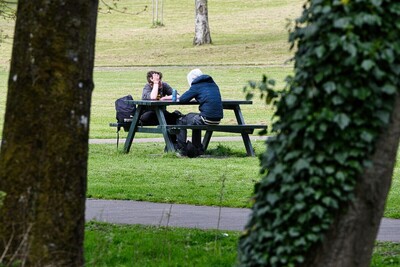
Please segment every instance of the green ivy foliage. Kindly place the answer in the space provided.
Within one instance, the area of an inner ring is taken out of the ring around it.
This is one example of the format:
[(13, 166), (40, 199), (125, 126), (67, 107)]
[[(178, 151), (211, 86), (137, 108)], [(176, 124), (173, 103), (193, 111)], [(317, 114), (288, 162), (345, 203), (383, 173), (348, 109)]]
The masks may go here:
[(295, 75), (287, 78), (287, 87), (276, 94), (271, 88), (273, 82), (265, 77), (261, 83), (250, 82), (249, 88), (260, 88), (267, 102), (278, 95), (276, 102), (276, 120), (272, 126), (273, 137), (267, 140), (267, 150), (261, 158), (261, 171), (266, 175), (256, 186), (252, 216), (239, 242), (239, 266), (299, 266), (305, 261), (304, 257), (311, 248), (323, 241), (324, 234), (331, 226), (335, 217), (341, 214), (354, 196), (353, 191), (363, 169), (372, 165), (368, 159), (374, 151), (374, 145), (383, 128), (389, 124), (396, 94), (400, 92), (400, 19), (400, 1), (393, 0), (309, 0), (304, 7), (302, 15), (296, 22), (295, 28), (290, 32), (289, 41), (297, 49), (294, 57)]

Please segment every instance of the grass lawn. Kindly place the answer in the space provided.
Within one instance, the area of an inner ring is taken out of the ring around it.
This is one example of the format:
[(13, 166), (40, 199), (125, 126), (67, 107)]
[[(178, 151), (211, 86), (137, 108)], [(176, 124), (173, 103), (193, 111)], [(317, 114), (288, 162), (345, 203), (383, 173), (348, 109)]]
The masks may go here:
[[(211, 140), (209, 150), (210, 156), (202, 158), (180, 158), (173, 154), (167, 154), (163, 152), (164, 147), (163, 143), (134, 143), (129, 154), (122, 153), (122, 147), (117, 152), (116, 145), (111, 144), (103, 145), (90, 145), (88, 183), (88, 197), (106, 199), (139, 200), (155, 202), (174, 203), (236, 207), (250, 207), (250, 199), (253, 192), (254, 184), (261, 179), (259, 172), (259, 157), (246, 157), (243, 142), (215, 142)], [(400, 219), (400, 211), (399, 207), (400, 199), (400, 158), (398, 158), (396, 165), (392, 187), (387, 202), (385, 217)], [(266, 150), (264, 141), (253, 141), (252, 143), (258, 156)], [(220, 202), (221, 191), (223, 187), (223, 196)]]
[[(140, 98), (147, 71), (154, 69), (163, 72), (165, 81), (182, 93), (187, 89), (186, 75), (193, 67), (199, 67), (206, 73), (211, 75), (220, 86), (223, 99), (244, 99), (242, 88), (250, 80), (260, 80), (263, 74), (277, 81), (277, 89), (284, 86), (284, 78), (292, 72), (292, 63), (287, 63), (294, 53), (289, 50), (287, 27), (288, 22), (300, 16), (304, 0), (231, 0), (209, 1), (209, 17), (212, 45), (193, 47), (192, 42), (194, 35), (194, 8), (193, 1), (172, 0), (164, 1), (163, 27), (152, 27), (152, 10), (150, 0), (119, 0), (117, 4), (119, 9), (127, 8), (128, 12), (138, 14), (132, 15), (113, 12), (108, 15), (102, 3), (98, 18), (94, 77), (95, 88), (91, 105), (90, 138), (115, 138), (115, 129), (108, 127), (108, 123), (115, 121), (114, 100), (129, 93), (136, 99)], [(259, 158), (245, 157), (245, 149), (241, 142), (210, 142), (210, 157), (190, 159), (163, 153), (163, 145), (158, 143), (133, 144), (131, 152), (127, 155), (117, 151), (115, 145), (90, 145), (88, 177), (88, 197), (111, 199), (126, 199), (204, 205), (219, 205), (233, 207), (249, 207), (254, 185), (259, 179)], [(85, 251), (88, 266), (231, 266), (235, 261), (238, 232), (212, 231), (88, 223), (86, 228)], [(11, 38), (0, 41), (0, 136), (1, 140), (6, 102), (8, 74), (12, 44)], [(400, 244), (377, 242), (371, 266), (400, 266)], [(243, 106), (242, 110), (246, 123), (271, 125), (273, 106), (267, 106), (257, 97), (252, 106)], [(395, 169), (392, 186), (387, 203), (385, 217), (400, 219), (400, 154)], [(13, 36), (14, 21), (0, 20), (1, 35)], [(256, 152), (259, 156), (265, 149), (264, 142), (252, 142)], [(226, 112), (224, 122), (230, 124), (235, 115)], [(140, 134), (136, 137), (151, 137), (151, 134)], [(187, 107), (180, 110), (184, 113), (192, 111)], [(224, 135), (216, 132), (215, 136)]]
[[(134, 143), (129, 154), (118, 152), (115, 145), (90, 145), (90, 151), (88, 181), (88, 197), (106, 199), (123, 199), (186, 204), (237, 207), (248, 207), (254, 185), (260, 178), (259, 171), (259, 162), (257, 157), (246, 157), (246, 152), (242, 142), (231, 142), (225, 143), (211, 142), (208, 153), (225, 153), (225, 155), (209, 155), (203, 158), (181, 158), (173, 154), (167, 154), (163, 152), (164, 147), (163, 143)], [(257, 154), (266, 149), (263, 141), (254, 141), (253, 145)], [(223, 188), (222, 203), (220, 199)]]
[[(112, 71), (101, 68), (95, 72), (94, 76), (95, 80), (95, 89), (93, 93), (90, 129), (90, 138), (113, 138), (115, 134), (114, 130), (108, 127), (108, 122), (115, 122), (115, 110), (114, 101), (118, 98), (127, 94), (131, 94), (134, 99), (141, 99), (142, 90), (146, 81), (147, 68), (137, 67), (133, 68), (125, 68)], [(219, 84), (223, 99), (245, 99), (243, 88), (249, 80), (261, 80), (263, 74), (273, 77), (277, 80), (278, 86), (283, 87), (284, 85), (283, 79), (292, 72), (290, 67), (236, 67), (211, 66), (203, 68), (203, 70), (213, 76), (215, 81)], [(243, 105), (241, 107), (245, 121), (250, 124), (262, 124), (271, 125), (271, 120), (274, 109), (273, 105), (267, 105), (258, 98), (254, 98), (253, 105)], [(161, 69), (165, 81), (182, 93), (188, 89), (186, 76), (191, 67), (166, 67)], [(229, 124), (237, 123), (233, 111), (225, 110), (222, 123)], [(194, 112), (193, 107), (187, 106), (178, 106), (178, 109), (183, 113)], [(145, 137), (147, 136), (139, 133), (138, 137)], [(220, 133), (214, 133), (217, 135), (223, 135)]]
[(140, 267), (179, 266), (205, 266), (210, 267), (231, 266), (235, 263), (237, 252), (237, 245), (239, 232), (227, 231), (219, 231), (211, 230), (207, 231), (195, 229), (173, 228), (138, 226), (115, 225), (98, 223), (89, 223), (86, 228), (85, 249), (86, 266), (136, 266)]
[[(142, 89), (146, 81), (145, 75), (148, 70), (155, 69), (164, 72), (164, 80), (181, 92), (187, 90), (186, 73), (195, 67), (199, 67), (206, 73), (212, 75), (221, 88), (222, 96), (227, 99), (244, 99), (242, 89), (248, 80), (260, 80), (263, 73), (278, 81), (278, 86), (284, 86), (284, 77), (292, 71), (291, 64), (285, 64), (294, 54), (289, 48), (286, 24), (300, 15), (304, 0), (269, 0), (255, 1), (223, 0), (209, 3), (209, 11), (210, 29), (213, 41), (212, 45), (193, 47), (192, 42), (194, 35), (194, 8), (193, 1), (172, 0), (165, 2), (163, 16), (164, 27), (152, 27), (152, 15), (151, 2), (147, 0), (130, 1), (120, 0), (117, 5), (120, 10), (126, 8), (129, 13), (140, 13), (135, 15), (113, 12), (107, 15), (104, 4), (100, 3), (101, 10), (98, 16), (94, 78), (95, 88), (93, 93), (90, 129), (90, 138), (113, 138), (113, 131), (107, 127), (109, 121), (115, 121), (114, 101), (123, 95), (132, 94), (135, 99), (140, 98)], [(2, 134), (8, 75), (12, 45), (12, 39), (5, 39), (0, 44), (0, 123), (0, 134)], [(270, 123), (273, 108), (264, 105), (256, 99), (254, 107), (247, 107), (243, 112), (247, 123)], [(0, 19), (0, 27), (3, 36), (13, 37), (14, 21)], [(228, 123), (234, 116), (229, 116), (224, 120)]]
[[(85, 249), (86, 266), (127, 266), (131, 267), (136, 266), (140, 267), (144, 266), (148, 267), (171, 266), (186, 266), (209, 267), (234, 266), (237, 255), (237, 243), (241, 232), (233, 231), (222, 231), (176, 228), (117, 225), (98, 223), (88, 223), (86, 228)], [(396, 267), (400, 266), (400, 243), (382, 242), (376, 242), (370, 267)]]

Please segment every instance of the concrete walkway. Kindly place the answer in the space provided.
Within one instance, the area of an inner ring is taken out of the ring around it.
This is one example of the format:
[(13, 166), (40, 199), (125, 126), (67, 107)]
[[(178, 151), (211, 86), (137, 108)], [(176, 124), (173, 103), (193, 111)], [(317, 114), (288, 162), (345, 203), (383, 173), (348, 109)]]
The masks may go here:
[[(179, 204), (169, 204), (145, 202), (117, 200), (108, 200), (88, 199), (86, 205), (86, 221), (93, 220), (104, 222), (119, 224), (135, 224), (159, 226), (181, 227), (203, 229), (236, 230), (243, 230), (250, 213), (250, 209), (232, 208), (225, 208), (202, 206), (198, 206)], [(382, 218), (377, 240), (382, 241), (400, 242), (400, 220)]]

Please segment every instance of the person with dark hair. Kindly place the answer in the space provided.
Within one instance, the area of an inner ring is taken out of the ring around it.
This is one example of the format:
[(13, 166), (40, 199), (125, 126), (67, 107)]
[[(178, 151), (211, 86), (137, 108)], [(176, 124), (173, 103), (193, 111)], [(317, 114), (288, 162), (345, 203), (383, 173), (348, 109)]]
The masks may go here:
[[(221, 96), (219, 88), (211, 76), (202, 73), (200, 69), (194, 69), (188, 73), (187, 78), (190, 88), (183, 94), (179, 97), (179, 102), (187, 103), (193, 100), (199, 102), (199, 109), (200, 113), (190, 113), (178, 119), (177, 124), (180, 125), (218, 125), (223, 117), (223, 109)], [(177, 149), (182, 152), (186, 151), (189, 143), (187, 141), (187, 130), (181, 129), (177, 137)]]
[[(162, 81), (162, 73), (155, 71), (149, 71), (147, 74), (147, 84), (144, 86), (142, 94), (142, 100), (161, 100), (159, 101), (167, 100), (171, 100), (172, 96), (173, 88), (167, 83)], [(158, 125), (159, 123), (155, 111), (151, 110), (145, 110), (140, 117), (140, 123), (143, 125)], [(179, 111), (169, 112), (165, 109), (164, 114), (167, 124), (173, 125), (177, 123), (176, 122), (182, 115)]]

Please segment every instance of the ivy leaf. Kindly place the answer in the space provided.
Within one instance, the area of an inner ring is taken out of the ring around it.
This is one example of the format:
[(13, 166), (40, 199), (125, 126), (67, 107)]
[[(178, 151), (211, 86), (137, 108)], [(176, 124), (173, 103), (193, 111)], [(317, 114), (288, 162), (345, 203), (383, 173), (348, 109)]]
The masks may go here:
[(334, 122), (338, 124), (338, 125), (342, 130), (346, 128), (350, 123), (350, 119), (346, 114), (342, 113), (335, 115), (334, 120)]
[(365, 100), (371, 93), (367, 88), (360, 88), (358, 89), (357, 89), (353, 91), (353, 95), (357, 98), (361, 100)]
[(294, 245), (297, 246), (302, 246), (306, 245), (306, 242), (304, 237), (302, 237), (294, 241)]
[(325, 166), (324, 169), (327, 174), (333, 174), (335, 172), (335, 168), (332, 166)]
[(270, 85), (273, 86), (275, 86), (276, 83), (274, 79), (270, 79), (266, 82)]
[(379, 7), (382, 5), (382, 0), (372, 0), (371, 2), (374, 6)]
[(325, 55), (326, 51), (325, 47), (321, 45), (319, 46), (315, 49), (315, 50), (317, 57), (318, 58), (320, 59), (321, 58)]
[(301, 151), (293, 151), (289, 152), (289, 153), (285, 155), (284, 160), (284, 161), (288, 161), (299, 156), (300, 154), (301, 156)]
[(342, 18), (335, 20), (334, 25), (335, 28), (339, 28), (343, 29), (347, 28), (350, 24), (350, 18), (345, 18), (347, 17), (343, 18)]
[(367, 142), (367, 143), (371, 143), (373, 141), (374, 137), (371, 133), (364, 131), (361, 134), (361, 139)]
[(336, 90), (336, 86), (334, 82), (328, 82), (324, 84), (323, 87), (325, 91), (329, 94)]
[(393, 63), (395, 60), (395, 55), (392, 49), (386, 49), (382, 51), (382, 59), (383, 59), (389, 62), (389, 63)]
[(343, 152), (336, 153), (334, 156), (335, 160), (337, 160), (340, 164), (344, 164), (348, 157), (348, 153), (343, 151)]
[(383, 88), (382, 89), (383, 92), (389, 95), (394, 95), (396, 92), (397, 91), (395, 86), (390, 84), (385, 84)]
[(355, 45), (351, 43), (347, 43), (344, 45), (344, 49), (353, 57), (355, 57), (357, 53), (357, 49)]
[(313, 241), (314, 242), (319, 240), (319, 236), (315, 234), (311, 233), (308, 233), (306, 236), (307, 240)]
[[(336, 179), (342, 182), (344, 181), (346, 177), (345, 178), (345, 174), (341, 171), (337, 172), (335, 175)], [(334, 193), (335, 195), (335, 192)]]
[(323, 217), (325, 213), (325, 209), (321, 206), (319, 205), (314, 206), (311, 210), (311, 212), (317, 216), (318, 218), (322, 218)]
[(385, 124), (388, 124), (390, 121), (390, 113), (386, 111), (377, 111), (375, 114), (376, 117), (380, 119), (379, 120)]
[(279, 198), (279, 196), (275, 193), (269, 193), (267, 196), (267, 201), (272, 205), (274, 205), (277, 201)]
[(364, 60), (361, 65), (361, 66), (365, 71), (369, 71), (375, 66), (375, 62), (371, 60), (367, 59), (369, 60)]
[(335, 208), (336, 209), (338, 208), (338, 204), (336, 200), (331, 197), (324, 197), (322, 200), (322, 201), (326, 206)]
[(280, 259), (276, 256), (272, 256), (270, 260), (271, 266), (275, 266), (279, 260)]
[(304, 169), (310, 168), (309, 167), (310, 165), (308, 161), (302, 158), (298, 160), (297, 160), (295, 164), (294, 165), (294, 169), (298, 172)]
[(294, 205), (294, 209), (301, 212), (304, 212), (306, 204), (303, 202), (299, 203), (297, 203)]
[(298, 228), (296, 227), (292, 227), (290, 228), (289, 229), (289, 236), (294, 237), (296, 237), (300, 235), (300, 232)]
[(288, 106), (289, 107), (293, 107), (297, 100), (297, 96), (296, 96), (292, 94), (289, 94), (291, 95), (287, 95), (285, 98), (285, 101)]
[(324, 78), (324, 72), (319, 72), (314, 76), (314, 80), (318, 83)]
[(315, 225), (311, 227), (311, 230), (315, 233), (317, 233), (321, 231), (321, 227), (317, 225)]

